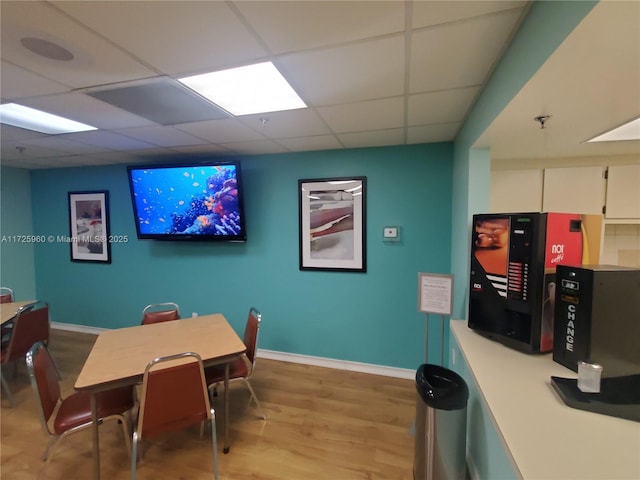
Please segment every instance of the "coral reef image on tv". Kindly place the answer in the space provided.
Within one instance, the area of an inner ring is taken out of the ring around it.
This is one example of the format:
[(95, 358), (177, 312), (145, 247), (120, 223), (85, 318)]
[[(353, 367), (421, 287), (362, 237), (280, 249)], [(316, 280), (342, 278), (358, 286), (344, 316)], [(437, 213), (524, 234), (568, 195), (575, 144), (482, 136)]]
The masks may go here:
[(201, 164), (189, 164), (128, 167), (128, 171), (138, 238), (144, 239), (175, 240), (205, 240), (242, 241), (246, 240), (244, 220), (240, 165), (236, 163), (203, 163)]

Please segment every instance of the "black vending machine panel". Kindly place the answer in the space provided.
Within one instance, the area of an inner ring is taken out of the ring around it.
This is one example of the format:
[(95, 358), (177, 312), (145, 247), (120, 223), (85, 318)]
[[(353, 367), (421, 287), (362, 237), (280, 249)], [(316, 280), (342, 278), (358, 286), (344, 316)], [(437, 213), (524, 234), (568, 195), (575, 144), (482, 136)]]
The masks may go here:
[(584, 265), (580, 266), (558, 265), (556, 272), (557, 283), (555, 305), (555, 320), (553, 350), (553, 360), (576, 372), (579, 360), (603, 365), (602, 377), (617, 377), (627, 375), (640, 374), (640, 269), (627, 267), (604, 265)]

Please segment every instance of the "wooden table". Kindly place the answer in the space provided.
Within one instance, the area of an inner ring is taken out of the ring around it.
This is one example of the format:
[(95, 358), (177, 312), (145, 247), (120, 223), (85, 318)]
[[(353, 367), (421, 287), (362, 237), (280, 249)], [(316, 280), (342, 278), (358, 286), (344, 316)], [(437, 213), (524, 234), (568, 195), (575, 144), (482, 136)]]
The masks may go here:
[(199, 317), (105, 331), (99, 335), (77, 379), (74, 388), (79, 391), (89, 391), (92, 395), (94, 479), (100, 479), (99, 446), (99, 438), (95, 394), (100, 391), (108, 390), (119, 386), (134, 385), (142, 381), (145, 368), (149, 362), (155, 358), (185, 352), (195, 352), (200, 355), (205, 366), (225, 363), (224, 402), (224, 453), (229, 452), (228, 431), (228, 392), (229, 362), (238, 357), (247, 350), (244, 344), (222, 314), (212, 314)]
[(16, 316), (17, 310), (23, 306), (34, 302), (34, 300), (30, 300), (26, 301), (20, 301), (0, 304), (1, 318), (0, 326), (7, 322), (11, 320)]

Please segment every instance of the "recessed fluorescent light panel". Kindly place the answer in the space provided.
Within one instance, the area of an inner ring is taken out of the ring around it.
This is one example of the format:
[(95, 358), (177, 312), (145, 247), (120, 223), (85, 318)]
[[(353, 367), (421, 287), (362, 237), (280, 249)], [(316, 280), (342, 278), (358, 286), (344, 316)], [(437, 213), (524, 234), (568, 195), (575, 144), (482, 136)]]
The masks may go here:
[(636, 140), (640, 140), (640, 117), (634, 120), (590, 140), (587, 142), (602, 142), (617, 141)]
[(13, 103), (9, 103), (0, 105), (0, 123), (48, 134), (52, 134), (73, 133), (98, 129), (95, 127), (78, 122), (69, 119), (17, 104)]
[(257, 64), (215, 72), (182, 78), (179, 81), (235, 116), (304, 108), (306, 105), (271, 62)]

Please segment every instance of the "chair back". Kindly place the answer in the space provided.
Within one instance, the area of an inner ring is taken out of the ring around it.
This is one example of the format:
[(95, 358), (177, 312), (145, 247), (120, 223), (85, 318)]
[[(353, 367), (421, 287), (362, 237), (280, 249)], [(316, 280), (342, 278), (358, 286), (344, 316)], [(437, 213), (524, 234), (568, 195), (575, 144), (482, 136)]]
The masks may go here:
[(161, 303), (147, 305), (143, 310), (143, 317), (141, 323), (143, 325), (181, 319), (180, 318), (179, 306), (175, 303), (171, 302), (167, 302)]
[(32, 386), (38, 400), (41, 416), (41, 424), (46, 433), (50, 434), (48, 426), (48, 422), (52, 415), (61, 397), (61, 393), (57, 368), (48, 350), (42, 341), (37, 341), (29, 350), (26, 355), (26, 362), (30, 377)]
[(253, 368), (255, 364), (255, 356), (257, 349), (258, 337), (261, 321), (261, 313), (255, 308), (251, 306), (248, 316), (247, 322), (245, 327), (243, 340), (247, 350), (245, 353)]
[(17, 312), (14, 321), (13, 331), (3, 356), (3, 363), (8, 363), (18, 358), (23, 358), (30, 349), (36, 342), (40, 341), (46, 344), (49, 340), (49, 307), (46, 302), (38, 301), (22, 306)]
[(8, 287), (0, 287), (0, 303), (10, 303), (14, 301), (14, 293), (12, 289)]
[(201, 357), (197, 353), (188, 352), (154, 359), (147, 366), (144, 373), (137, 431), (140, 441), (145, 437), (152, 437), (168, 432), (182, 429), (200, 423), (204, 420), (211, 419), (211, 410)]

